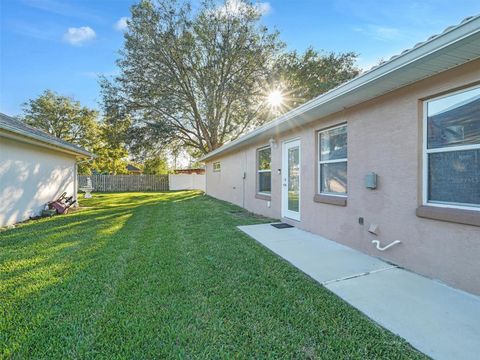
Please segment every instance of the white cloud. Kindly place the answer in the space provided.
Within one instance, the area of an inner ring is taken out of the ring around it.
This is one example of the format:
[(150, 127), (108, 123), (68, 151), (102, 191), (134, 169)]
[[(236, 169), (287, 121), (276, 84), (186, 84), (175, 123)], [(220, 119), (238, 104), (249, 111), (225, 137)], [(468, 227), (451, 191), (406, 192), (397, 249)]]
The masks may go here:
[(378, 26), (371, 26), (371, 29), (373, 32), (377, 37), (385, 40), (389, 40), (397, 38), (400, 34), (400, 32), (398, 29), (390, 27)]
[[(224, 4), (217, 7), (214, 11), (214, 13), (223, 16), (235, 17), (240, 15), (248, 10), (251, 6), (242, 0), (226, 0)], [(253, 4), (253, 8), (257, 10), (261, 15), (265, 15), (271, 12), (272, 8), (269, 2), (261, 2)]]
[(63, 37), (64, 41), (65, 41), (72, 45), (79, 46), (86, 42), (93, 40), (97, 36), (94, 30), (87, 26), (76, 28), (70, 28), (64, 33)]
[(399, 29), (391, 27), (369, 24), (363, 27), (356, 27), (352, 30), (363, 33), (376, 39), (385, 41), (394, 40), (400, 38), (402, 35)]
[(114, 28), (119, 31), (126, 31), (128, 27), (127, 21), (130, 19), (127, 17), (122, 17), (115, 23)]
[(268, 2), (262, 2), (255, 4), (255, 5), (262, 15), (266, 15), (270, 13), (272, 11), (272, 7), (270, 3)]
[(81, 72), (80, 75), (90, 78), (97, 79), (101, 76), (111, 77), (116, 76), (118, 76), (120, 73), (118, 69), (114, 69), (116, 70), (103, 71), (105, 72), (97, 71), (89, 71)]

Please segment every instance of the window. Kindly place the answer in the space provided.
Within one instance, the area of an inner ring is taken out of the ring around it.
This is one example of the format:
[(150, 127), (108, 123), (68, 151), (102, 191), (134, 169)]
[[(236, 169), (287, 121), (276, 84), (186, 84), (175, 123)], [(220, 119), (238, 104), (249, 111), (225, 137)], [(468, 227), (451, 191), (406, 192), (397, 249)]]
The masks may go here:
[(265, 195), (271, 195), (271, 147), (266, 147), (257, 150), (257, 173), (258, 193)]
[(318, 190), (320, 194), (335, 195), (346, 196), (347, 192), (347, 124), (339, 126), (318, 132), (318, 157), (319, 161), (318, 168), (319, 173), (318, 176), (319, 181)]
[(216, 172), (220, 172), (221, 168), (220, 162), (214, 162), (213, 165), (213, 171)]
[(480, 209), (480, 87), (465, 90), (427, 101), (425, 106), (424, 129), (424, 204), (454, 207), (476, 207)]

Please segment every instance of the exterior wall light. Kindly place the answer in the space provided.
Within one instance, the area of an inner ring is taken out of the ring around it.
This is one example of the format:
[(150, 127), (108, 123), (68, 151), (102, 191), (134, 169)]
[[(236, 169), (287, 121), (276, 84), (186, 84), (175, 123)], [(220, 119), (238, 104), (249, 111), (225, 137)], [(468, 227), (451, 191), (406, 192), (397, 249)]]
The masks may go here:
[(273, 137), (269, 139), (269, 144), (271, 148), (277, 148), (277, 143), (276, 141)]

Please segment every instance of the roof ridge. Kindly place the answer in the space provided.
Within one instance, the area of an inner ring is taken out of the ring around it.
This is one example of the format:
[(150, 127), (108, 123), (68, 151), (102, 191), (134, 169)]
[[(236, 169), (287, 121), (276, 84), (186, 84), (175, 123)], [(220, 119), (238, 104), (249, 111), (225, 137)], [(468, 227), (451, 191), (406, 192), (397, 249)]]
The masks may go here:
[(456, 25), (452, 25), (448, 26), (439, 33), (431, 35), (426, 40), (418, 42), (412, 47), (403, 50), (399, 53), (391, 56), (387, 60), (383, 61), (379, 64), (373, 66), (359, 75), (357, 77), (367, 73), (397, 58), (402, 55), (407, 53), (424, 45), (438, 37), (451, 31), (468, 22), (475, 20), (476, 18), (480, 18), (480, 14), (474, 15), (466, 17), (458, 23)]

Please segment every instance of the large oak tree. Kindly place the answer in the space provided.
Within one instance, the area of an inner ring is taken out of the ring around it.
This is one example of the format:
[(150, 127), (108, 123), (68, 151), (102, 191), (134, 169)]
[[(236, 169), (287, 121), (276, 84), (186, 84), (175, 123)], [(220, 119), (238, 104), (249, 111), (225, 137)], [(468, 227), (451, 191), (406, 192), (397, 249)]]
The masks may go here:
[(265, 120), (260, 114), (264, 108), (262, 88), (267, 81), (272, 63), (282, 45), (276, 32), (270, 32), (260, 23), (261, 9), (253, 4), (233, 0), (227, 1), (221, 6), (209, 1), (203, 2), (199, 9), (192, 11), (189, 4), (173, 0), (145, 0), (132, 7), (124, 44), (118, 64), (122, 74), (112, 83), (104, 84), (104, 88), (115, 87), (121, 99), (133, 113), (137, 128), (156, 126), (167, 136), (181, 141), (184, 146), (196, 149), (201, 153), (206, 153), (239, 136), (247, 130), (259, 125)]
[[(248, 1), (227, 0), (222, 4), (206, 0), (194, 12), (187, 0), (143, 0), (132, 7), (124, 44), (117, 62), (121, 74), (110, 82), (105, 80), (101, 81), (104, 101), (120, 106), (132, 115), (133, 125), (129, 133), (129, 145), (132, 156), (145, 159), (151, 154), (158, 154), (171, 144), (180, 145), (196, 156), (207, 153), (234, 139), (280, 114), (324, 92), (357, 75), (358, 71), (354, 65), (356, 54), (350, 52), (337, 54), (308, 49), (302, 54), (284, 51), (284, 45), (278, 38), (279, 34), (268, 30), (261, 22), (262, 8)], [(277, 88), (285, 95), (282, 106), (274, 109), (268, 105), (268, 93)]]

